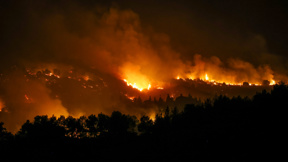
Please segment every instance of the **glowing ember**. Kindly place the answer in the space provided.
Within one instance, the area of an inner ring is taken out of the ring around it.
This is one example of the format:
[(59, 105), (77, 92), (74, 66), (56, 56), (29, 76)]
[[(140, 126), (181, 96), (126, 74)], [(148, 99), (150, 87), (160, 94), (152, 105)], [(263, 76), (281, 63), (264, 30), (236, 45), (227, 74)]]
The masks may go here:
[(126, 97), (132, 101), (137, 97), (132, 96), (128, 96), (128, 94), (125, 94)]
[(0, 99), (0, 112), (4, 109), (5, 105), (3, 101)]
[(24, 96), (27, 101), (29, 100), (29, 97), (25, 94)]
[(131, 100), (134, 100), (135, 97), (127, 97)]
[(83, 79), (86, 81), (87, 81), (91, 78), (87, 75), (86, 75), (82, 77), (84, 78)]
[(34, 101), (26, 94), (24, 95), (25, 99), (25, 102), (28, 103), (32, 103)]
[[(243, 85), (243, 82), (247, 82), (245, 81), (242, 82), (242, 83), (237, 82), (229, 81), (232, 79), (226, 78), (228, 79), (224, 79), (220, 81), (214, 80), (209, 77), (207, 73), (206, 72), (205, 76), (201, 75), (203, 76), (197, 79), (199, 79), (208, 83), (216, 85), (223, 84), (225, 83), (226, 85), (235, 86), (241, 86)], [(262, 86), (262, 83), (258, 83), (260, 82), (256, 83), (246, 83), (250, 86)], [(269, 85), (275, 85), (276, 83), (276, 81), (272, 79), (268, 82), (270, 82)], [(181, 79), (185, 81), (186, 80), (178, 76), (176, 78), (177, 80)], [(196, 78), (191, 76), (190, 76), (188, 78), (191, 80), (195, 80), (191, 78)], [(160, 89), (162, 88), (158, 88), (156, 89)]]

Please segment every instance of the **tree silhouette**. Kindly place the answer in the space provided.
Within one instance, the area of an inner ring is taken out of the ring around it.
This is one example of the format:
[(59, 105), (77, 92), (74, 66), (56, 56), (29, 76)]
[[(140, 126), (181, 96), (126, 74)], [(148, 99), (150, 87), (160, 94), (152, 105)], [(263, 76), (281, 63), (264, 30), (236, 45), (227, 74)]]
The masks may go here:
[(70, 115), (67, 119), (66, 117), (65, 124), (66, 128), (67, 126), (67, 133), (66, 133), (69, 137), (80, 138), (85, 136), (86, 134), (86, 130), (85, 125), (86, 117), (82, 116), (78, 119), (76, 119), (71, 116)]
[(138, 131), (142, 133), (143, 134), (151, 134), (153, 129), (153, 122), (149, 117), (144, 115), (144, 117), (143, 115), (140, 119), (140, 122), (138, 126)]
[(98, 129), (99, 135), (103, 135), (107, 134), (108, 130), (108, 126), (109, 116), (108, 116), (104, 114), (100, 113), (99, 115), (98, 113)]
[(11, 140), (11, 139), (13, 136), (11, 133), (6, 130), (7, 129), (3, 127), (4, 123), (2, 122), (0, 122), (0, 142)]
[(118, 111), (114, 111), (109, 119), (109, 128), (108, 130), (110, 134), (115, 135), (125, 135), (130, 132), (131, 133), (129, 130), (133, 130), (136, 125), (136, 121), (130, 116), (124, 115), (120, 112)]
[[(151, 101), (153, 106), (158, 104), (162, 108), (157, 114), (153, 122), (146, 114), (140, 118), (139, 123), (135, 116), (131, 116), (115, 110), (110, 116), (101, 113), (97, 116), (93, 114), (87, 117), (83, 116), (76, 118), (70, 116), (66, 118), (62, 116), (57, 119), (55, 116), (48, 118), (48, 116), (36, 116), (32, 122), (28, 120), (22, 126), (20, 130), (14, 137), (3, 127), (3, 123), (0, 123), (0, 153), (16, 153), (37, 159), (48, 157), (50, 161), (61, 154), (66, 155), (74, 155), (64, 157), (73, 160), (73, 157), (80, 157), (87, 161), (95, 160), (95, 156), (100, 161), (113, 161), (119, 159), (123, 155), (137, 158), (141, 157), (143, 162), (151, 159), (161, 161), (177, 160), (204, 161), (249, 161), (251, 156), (252, 157), (262, 160), (270, 156), (274, 159), (279, 158), (285, 154), (279, 146), (284, 146), (283, 142), (286, 138), (286, 118), (288, 102), (288, 88), (285, 84), (275, 85), (271, 92), (264, 90), (254, 95), (253, 98), (243, 97), (229, 97), (222, 95), (205, 100), (202, 104), (186, 104), (185, 109), (179, 109), (175, 107), (171, 110), (160, 98), (157, 104), (150, 99), (141, 103), (147, 107)], [(190, 102), (192, 97), (179, 96), (174, 103), (179, 102)]]
[(94, 115), (93, 114), (87, 117), (89, 118), (86, 120), (86, 125), (90, 134), (90, 137), (96, 137), (98, 134), (98, 118)]

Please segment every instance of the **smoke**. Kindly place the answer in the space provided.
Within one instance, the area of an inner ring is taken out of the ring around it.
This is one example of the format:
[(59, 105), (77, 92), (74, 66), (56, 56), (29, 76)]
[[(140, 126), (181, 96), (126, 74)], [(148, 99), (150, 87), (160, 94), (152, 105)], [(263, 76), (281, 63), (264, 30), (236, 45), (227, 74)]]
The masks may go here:
[[(31, 119), (35, 116), (43, 114), (54, 115), (72, 115), (76, 116), (101, 112), (108, 113), (112, 111), (121, 109), (125, 112), (143, 113), (145, 111), (136, 108), (132, 108), (122, 103), (123, 99), (119, 98), (124, 86), (123, 79), (135, 84), (146, 89), (150, 83), (154, 87), (165, 85), (166, 80), (180, 76), (184, 78), (204, 78), (206, 74), (212, 79), (221, 82), (241, 83), (245, 81), (255, 83), (260, 83), (264, 80), (274, 80), (274, 72), (267, 64), (256, 66), (248, 62), (233, 57), (222, 60), (217, 56), (206, 57), (196, 54), (192, 60), (184, 60), (180, 53), (172, 49), (170, 38), (167, 34), (156, 32), (151, 29), (143, 28), (139, 15), (131, 10), (125, 10), (114, 7), (100, 5), (86, 6), (77, 1), (65, 2), (41, 1), (26, 0), (16, 3), (8, 2), (2, 4), (0, 16), (1, 20), (1, 39), (0, 72), (7, 73), (9, 79), (1, 83), (1, 91), (0, 110), (5, 105), (9, 113), (0, 113), (0, 119), (6, 123), (8, 128), (13, 129), (20, 126), (27, 119)], [(58, 98), (52, 97), (55, 96), (43, 80), (27, 81), (22, 70), (11, 71), (6, 70), (14, 66), (29, 68), (33, 68), (36, 72), (41, 69), (61, 69), (63, 73), (77, 68), (90, 73), (89, 78), (100, 78), (104, 87), (106, 82), (109, 86), (95, 95), (95, 92), (85, 92), (73, 81), (67, 79), (61, 86), (62, 97)], [(261, 37), (257, 37), (248, 45), (258, 43), (261, 48), (265, 46), (265, 42)], [(86, 99), (78, 95), (85, 93)], [(254, 46), (250, 48), (260, 49)]]
[[(132, 82), (137, 82), (142, 81), (142, 85), (149, 83), (165, 81), (180, 74), (197, 73), (195, 77), (199, 77), (205, 73), (211, 71), (213, 78), (217, 79), (224, 80), (219, 74), (224, 73), (224, 76), (232, 77), (233, 82), (240, 81), (262, 82), (263, 79), (271, 80), (272, 70), (266, 65), (260, 65), (256, 68), (250, 63), (237, 59), (226, 58), (225, 64), (218, 58), (214, 56), (209, 59), (201, 59), (197, 54), (192, 61), (190, 60), (185, 61), (181, 59), (181, 54), (172, 49), (170, 40), (168, 35), (156, 32), (142, 28), (139, 16), (131, 10), (123, 10), (113, 7), (106, 7), (99, 5), (95, 7), (87, 8), (77, 2), (72, 2), (68, 5), (64, 2), (57, 4), (47, 1), (38, 2), (30, 1), (26, 1), (20, 6), (10, 6), (9, 17), (3, 17), (6, 22), (13, 20), (12, 26), (5, 28), (4, 39), (7, 39), (4, 44), (3, 57), (0, 61), (10, 62), (15, 61), (26, 65), (31, 63), (40, 65), (44, 62), (56, 64), (65, 64), (93, 69), (116, 76), (120, 79), (126, 79)], [(245, 45), (243, 47), (256, 50), (265, 48), (265, 41), (261, 36), (257, 36)], [(259, 74), (263, 71), (268, 75)], [(239, 75), (235, 76), (237, 72), (240, 71)]]
[(236, 58), (229, 58), (224, 62), (220, 60), (220, 58), (213, 56), (209, 58), (202, 57), (201, 55), (195, 54), (194, 57), (192, 66), (190, 67), (191, 71), (185, 77), (194, 79), (197, 78), (205, 78), (205, 75), (209, 76), (209, 80), (213, 80), (221, 83), (222, 82), (237, 84), (241, 84), (244, 82), (248, 82), (257, 84), (261, 84), (264, 79), (270, 81), (274, 79), (273, 71), (271, 69), (268, 65), (261, 65), (257, 67), (246, 61), (241, 60)]
[(12, 131), (19, 130), (20, 126), (27, 120), (31, 120), (37, 115), (59, 116), (62, 115), (67, 116), (69, 115), (66, 108), (62, 104), (60, 100), (51, 98), (51, 91), (40, 81), (34, 80), (29, 82), (29, 79), (25, 78), (23, 73), (19, 70), (15, 70), (9, 74), (9, 79), (3, 81), (1, 85), (1, 93), (2, 99), (1, 97), (2, 106), (1, 106), (4, 111), (0, 112), (0, 117), (1, 121), (5, 122), (7, 129)]

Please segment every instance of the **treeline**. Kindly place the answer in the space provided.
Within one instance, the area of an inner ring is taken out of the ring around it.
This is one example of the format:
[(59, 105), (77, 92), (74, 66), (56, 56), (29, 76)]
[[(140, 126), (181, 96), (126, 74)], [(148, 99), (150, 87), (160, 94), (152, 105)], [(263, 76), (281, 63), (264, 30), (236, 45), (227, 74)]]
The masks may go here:
[[(271, 93), (264, 91), (255, 95), (252, 99), (239, 97), (229, 98), (225, 96), (219, 96), (213, 99), (207, 99), (204, 103), (195, 105), (191, 104), (187, 105), (183, 111), (180, 111), (176, 108), (171, 108), (167, 107), (164, 112), (157, 114), (154, 121), (147, 116), (142, 116), (139, 120), (134, 116), (127, 115), (117, 111), (113, 112), (110, 116), (104, 114), (92, 115), (87, 117), (83, 116), (79, 118), (67, 117), (61, 117), (59, 118), (43, 116), (36, 116), (33, 121), (27, 121), (21, 128), (19, 132), (13, 135), (5, 129), (3, 123), (0, 124), (0, 147), (1, 157), (20, 158), (31, 161), (35, 160), (46, 161), (55, 161), (59, 160), (65, 161), (79, 159), (79, 160), (110, 161), (114, 160), (137, 161), (185, 161), (189, 160), (202, 161), (220, 160), (223, 161), (258, 161), (269, 158), (275, 162), (285, 155), (283, 147), (286, 139), (288, 98), (288, 87), (283, 84), (280, 85), (275, 85)], [(20, 156), (9, 156), (16, 154)]]

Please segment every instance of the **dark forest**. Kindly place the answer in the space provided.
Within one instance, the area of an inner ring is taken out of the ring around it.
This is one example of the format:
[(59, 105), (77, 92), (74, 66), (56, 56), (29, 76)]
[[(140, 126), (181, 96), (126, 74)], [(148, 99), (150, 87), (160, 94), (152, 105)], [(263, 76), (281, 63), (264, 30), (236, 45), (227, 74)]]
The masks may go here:
[(147, 116), (143, 116), (139, 119), (134, 116), (127, 115), (115, 110), (110, 116), (102, 113), (97, 115), (83, 116), (79, 118), (69, 117), (60, 117), (36, 116), (33, 121), (27, 121), (15, 135), (9, 132), (5, 128), (5, 123), (0, 123), (0, 149), (1, 159), (17, 160), (22, 161), (68, 161), (72, 160), (87, 161), (112, 161), (116, 160), (135, 161), (212, 161), (258, 161), (270, 158), (276, 161), (284, 156), (284, 146), (286, 118), (288, 104), (287, 100), (288, 96), (288, 86), (283, 84), (276, 84), (270, 93), (264, 90), (260, 93), (255, 94), (253, 98), (234, 97), (230, 98), (221, 95), (212, 99), (208, 99), (204, 102), (200, 104), (189, 104), (185, 106), (184, 110), (180, 110), (176, 107), (167, 107), (162, 111), (159, 112), (153, 120)]

